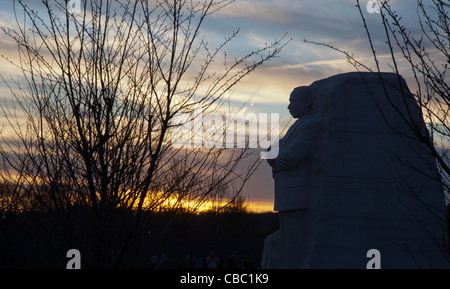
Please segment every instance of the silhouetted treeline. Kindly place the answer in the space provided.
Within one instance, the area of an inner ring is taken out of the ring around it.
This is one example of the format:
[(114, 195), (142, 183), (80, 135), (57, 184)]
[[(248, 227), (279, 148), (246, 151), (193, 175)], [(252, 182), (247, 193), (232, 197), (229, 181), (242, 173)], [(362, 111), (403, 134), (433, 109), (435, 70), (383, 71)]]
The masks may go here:
[[(17, 214), (4, 214), (0, 220), (0, 268), (65, 268), (68, 261), (66, 254), (69, 249), (78, 249), (81, 254), (81, 268), (93, 268), (104, 267), (108, 259), (114, 260), (124, 239), (128, 237), (123, 227), (132, 224), (134, 218), (124, 219), (123, 215), (133, 215), (118, 209), (106, 220), (109, 224), (104, 226), (101, 222), (91, 225), (93, 211), (89, 208), (79, 207), (68, 212), (63, 213), (45, 212), (29, 212)], [(229, 238), (247, 243), (257, 239), (256, 247), (261, 247), (264, 237), (275, 230), (278, 223), (277, 214), (272, 213), (258, 214), (243, 212), (210, 213), (194, 214), (175, 212), (168, 212), (148, 213), (144, 215), (145, 230), (141, 230), (139, 238), (131, 244), (119, 268), (148, 268), (148, 259), (152, 256), (167, 251), (171, 260), (175, 261), (184, 257), (186, 251), (192, 246), (209, 239), (222, 240)], [(224, 242), (221, 247), (234, 245)], [(108, 236), (108, 240), (101, 240), (102, 236)], [(204, 249), (206, 250), (214, 249), (213, 245)], [(216, 248), (219, 251), (227, 248)], [(107, 228), (110, 232), (103, 232)]]

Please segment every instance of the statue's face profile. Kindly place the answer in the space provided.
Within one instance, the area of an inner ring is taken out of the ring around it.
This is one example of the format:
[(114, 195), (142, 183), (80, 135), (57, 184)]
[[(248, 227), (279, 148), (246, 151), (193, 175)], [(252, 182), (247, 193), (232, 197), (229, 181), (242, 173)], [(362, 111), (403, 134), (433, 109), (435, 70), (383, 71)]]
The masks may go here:
[(293, 118), (299, 118), (306, 114), (310, 111), (311, 105), (311, 96), (308, 87), (298, 87), (294, 89), (290, 95), (288, 109)]

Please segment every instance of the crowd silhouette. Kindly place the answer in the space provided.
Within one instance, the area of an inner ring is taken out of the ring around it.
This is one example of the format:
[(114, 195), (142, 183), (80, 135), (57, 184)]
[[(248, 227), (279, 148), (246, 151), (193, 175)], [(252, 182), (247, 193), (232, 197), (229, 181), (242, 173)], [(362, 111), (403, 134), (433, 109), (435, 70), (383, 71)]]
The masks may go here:
[[(215, 252), (211, 252), (208, 256), (204, 257), (200, 256), (199, 254), (195, 254), (191, 251), (189, 251), (182, 262), (179, 263), (176, 267), (176, 269), (212, 269), (210, 270), (219, 269), (255, 269), (254, 265), (248, 257), (244, 256), (240, 259), (236, 258), (234, 254), (232, 254), (225, 258), (220, 254), (216, 254)], [(153, 269), (165, 269), (169, 268), (169, 260), (166, 254), (164, 253), (160, 256), (152, 256), (147, 263), (148, 266)]]

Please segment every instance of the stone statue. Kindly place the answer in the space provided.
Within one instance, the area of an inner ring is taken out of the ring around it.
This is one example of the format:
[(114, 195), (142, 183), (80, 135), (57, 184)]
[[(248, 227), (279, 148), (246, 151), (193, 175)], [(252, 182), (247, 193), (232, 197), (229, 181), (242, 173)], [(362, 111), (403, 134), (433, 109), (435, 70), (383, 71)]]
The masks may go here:
[(262, 268), (278, 268), (297, 269), (310, 267), (312, 252), (314, 247), (315, 227), (315, 211), (320, 195), (323, 176), (323, 157), (326, 146), (327, 132), (326, 102), (320, 94), (315, 94), (310, 87), (302, 86), (294, 89), (290, 96), (288, 109), (293, 118), (298, 118), (288, 130), (286, 134), (279, 142), (279, 153), (277, 158), (268, 160), (275, 182), (275, 203), (274, 210), (279, 212), (280, 230), (267, 237), (263, 257)]
[(290, 98), (289, 111), (296, 120), (279, 143), (279, 153), (277, 158), (268, 161), (272, 168), (275, 186), (275, 208), (279, 213), (280, 229), (265, 238), (261, 268), (363, 269), (368, 268), (396, 269), (423, 268), (449, 268), (448, 256), (444, 254), (447, 247), (444, 192), (435, 158), (426, 145), (416, 140), (411, 130), (419, 128), (426, 132), (426, 125), (419, 106), (408, 89), (406, 82), (400, 75), (391, 73), (348, 72), (315, 81), (308, 86), (294, 89)]

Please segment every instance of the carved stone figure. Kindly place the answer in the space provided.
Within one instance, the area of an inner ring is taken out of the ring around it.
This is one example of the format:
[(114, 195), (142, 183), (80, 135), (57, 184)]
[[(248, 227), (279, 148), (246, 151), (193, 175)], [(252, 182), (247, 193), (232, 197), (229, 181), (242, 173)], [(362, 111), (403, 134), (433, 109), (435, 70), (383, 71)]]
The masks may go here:
[[(293, 117), (297, 119), (280, 141), (278, 157), (268, 161), (272, 167), (275, 186), (275, 210), (279, 212), (280, 229), (266, 238), (261, 263), (262, 268), (383, 268), (450, 268), (450, 263), (445, 255), (446, 246), (445, 199), (436, 160), (424, 144), (416, 141), (411, 131), (411, 124), (423, 131), (423, 137), (427, 137), (426, 126), (419, 107), (412, 97), (402, 76), (392, 73), (369, 73), (351, 72), (332, 76), (328, 78), (315, 81), (311, 85), (294, 89), (291, 95), (289, 109)], [(377, 252), (376, 259), (371, 252)]]
[(275, 239), (269, 242), (279, 242), (278, 253), (271, 252), (279, 257), (277, 262), (267, 262), (272, 264), (263, 264), (269, 268), (288, 268), (292, 269), (309, 268), (314, 245), (315, 229), (315, 210), (320, 196), (321, 186), (323, 179), (323, 161), (327, 132), (327, 122), (322, 103), (317, 101), (319, 96), (313, 94), (309, 87), (304, 86), (295, 88), (290, 95), (288, 109), (293, 118), (297, 119), (293, 125), (289, 128), (286, 134), (279, 142), (279, 155), (274, 159), (269, 159), (268, 162), (271, 167), (275, 183), (275, 210), (279, 211), (280, 231), (270, 238)]

